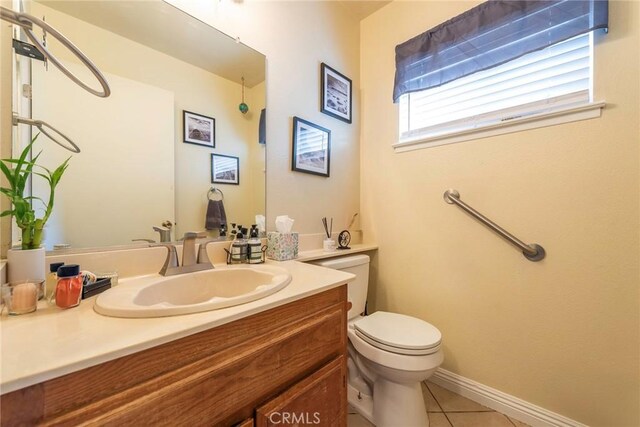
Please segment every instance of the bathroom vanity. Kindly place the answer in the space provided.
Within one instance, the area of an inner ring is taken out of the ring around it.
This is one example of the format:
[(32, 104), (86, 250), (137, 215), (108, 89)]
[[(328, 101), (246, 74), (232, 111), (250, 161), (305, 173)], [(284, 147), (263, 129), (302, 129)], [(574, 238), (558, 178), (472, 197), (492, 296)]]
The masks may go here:
[[(36, 342), (19, 351), (32, 352), (31, 363), (43, 362), (40, 372), (29, 375), (20, 372), (20, 355), (2, 361), (3, 372), (0, 421), (2, 425), (76, 425), (84, 423), (105, 425), (266, 425), (285, 424), (287, 419), (322, 425), (346, 425), (346, 351), (347, 283), (352, 276), (295, 262), (284, 263), (292, 274), (292, 283), (285, 289), (260, 301), (206, 313), (151, 319), (123, 319), (101, 316), (94, 312), (90, 300), (74, 310), (51, 312), (40, 310), (31, 318), (2, 318), (3, 348), (7, 348), (22, 330), (36, 326), (49, 329), (42, 332), (40, 345)], [(76, 320), (106, 329), (94, 331), (93, 336), (81, 327), (71, 333), (62, 332), (63, 326)], [(122, 338), (99, 348), (92, 348), (90, 343), (111, 337), (116, 330)], [(140, 350), (125, 343), (139, 341), (144, 329), (148, 329), (146, 349)], [(68, 373), (60, 376), (60, 365), (66, 365)], [(52, 355), (57, 353), (61, 358), (58, 364)]]

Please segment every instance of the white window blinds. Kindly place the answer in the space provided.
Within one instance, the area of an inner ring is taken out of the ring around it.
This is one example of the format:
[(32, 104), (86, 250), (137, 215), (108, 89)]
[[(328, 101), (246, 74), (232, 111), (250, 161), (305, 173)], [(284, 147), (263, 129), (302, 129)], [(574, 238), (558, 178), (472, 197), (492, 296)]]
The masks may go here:
[(590, 101), (591, 91), (591, 67), (592, 37), (590, 32), (520, 57), (500, 65), (458, 79), (443, 85), (420, 91), (407, 93), (400, 97), (400, 142), (407, 141), (481, 127), (530, 115), (542, 114), (553, 110), (573, 107)]

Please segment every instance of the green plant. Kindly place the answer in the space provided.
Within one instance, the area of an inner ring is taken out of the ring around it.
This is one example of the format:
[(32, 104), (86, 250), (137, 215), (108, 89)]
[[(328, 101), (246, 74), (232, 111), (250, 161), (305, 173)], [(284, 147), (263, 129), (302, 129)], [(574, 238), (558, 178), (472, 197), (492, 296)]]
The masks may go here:
[[(12, 203), (12, 209), (1, 212), (0, 216), (14, 215), (17, 226), (22, 230), (22, 249), (35, 249), (41, 246), (43, 235), (43, 229), (53, 210), (55, 194), (55, 190), (68, 166), (69, 157), (53, 171), (36, 164), (40, 152), (30, 160), (26, 160), (32, 148), (39, 135), (38, 133), (25, 148), (17, 159), (0, 159), (0, 168), (8, 182), (8, 187), (0, 187), (0, 192), (6, 196)], [(25, 190), (30, 177), (33, 179), (35, 175), (43, 178), (48, 182), (50, 191), (47, 204), (40, 198), (32, 196), (25, 196)], [(42, 202), (45, 208), (43, 218), (37, 218), (33, 205), (34, 199)], [(43, 171), (37, 173), (33, 168)]]

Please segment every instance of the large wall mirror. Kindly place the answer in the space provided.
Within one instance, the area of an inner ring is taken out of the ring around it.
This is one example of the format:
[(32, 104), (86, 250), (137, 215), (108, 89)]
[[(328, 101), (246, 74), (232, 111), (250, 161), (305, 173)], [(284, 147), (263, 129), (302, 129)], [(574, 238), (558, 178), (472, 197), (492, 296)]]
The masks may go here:
[[(163, 1), (24, 1), (24, 11), (42, 19), (65, 35), (97, 65), (108, 81), (112, 92), (108, 99), (93, 96), (76, 85), (53, 66), (30, 58), (27, 72), (18, 69), (13, 96), (21, 105), (14, 109), (24, 114), (26, 105), (32, 118), (49, 122), (80, 146), (80, 154), (71, 154), (41, 135), (36, 143), (36, 151), (43, 150), (38, 162), (53, 169), (71, 155), (70, 165), (56, 192), (55, 209), (45, 229), (46, 250), (67, 245), (73, 249), (128, 245), (137, 239), (160, 241), (160, 235), (152, 229), (167, 221), (174, 223), (170, 238), (175, 241), (188, 231), (206, 231), (209, 237), (218, 237), (218, 227), (205, 228), (209, 199), (223, 199), (227, 223), (254, 224), (256, 215), (265, 215), (265, 154), (264, 135), (260, 130), (260, 117), (265, 107), (265, 56)], [(47, 47), (85, 81), (91, 81), (91, 74), (61, 45), (47, 36)], [(33, 180), (33, 196), (48, 198), (49, 189), (44, 181)], [(28, 140), (28, 126), (20, 125), (14, 148)], [(25, 100), (23, 84), (31, 84), (31, 100)], [(250, 110), (244, 115), (238, 107), (244, 101)], [(217, 176), (212, 176), (214, 157)]]

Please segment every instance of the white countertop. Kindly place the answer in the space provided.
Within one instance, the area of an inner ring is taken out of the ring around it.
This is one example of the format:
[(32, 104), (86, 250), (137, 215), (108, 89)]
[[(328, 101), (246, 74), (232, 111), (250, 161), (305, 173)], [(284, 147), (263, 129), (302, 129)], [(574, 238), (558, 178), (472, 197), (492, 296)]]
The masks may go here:
[(329, 251), (325, 251), (322, 249), (303, 251), (299, 252), (297, 261), (305, 262), (322, 259), (345, 256), (347, 255), (377, 250), (378, 246), (371, 244), (352, 244), (349, 249)]
[[(263, 299), (237, 306), (200, 313), (169, 317), (133, 319), (108, 317), (97, 314), (93, 309), (96, 297), (85, 300), (76, 308), (62, 310), (41, 301), (37, 311), (31, 314), (16, 316), (2, 315), (0, 322), (1, 359), (0, 364), (0, 395), (175, 340), (339, 286), (352, 280), (354, 276), (344, 272), (327, 269), (295, 261), (276, 262), (266, 261), (289, 271), (293, 279), (287, 287)], [(373, 245), (367, 249), (319, 254), (311, 254), (300, 259), (308, 260), (341, 255), (375, 249)]]

